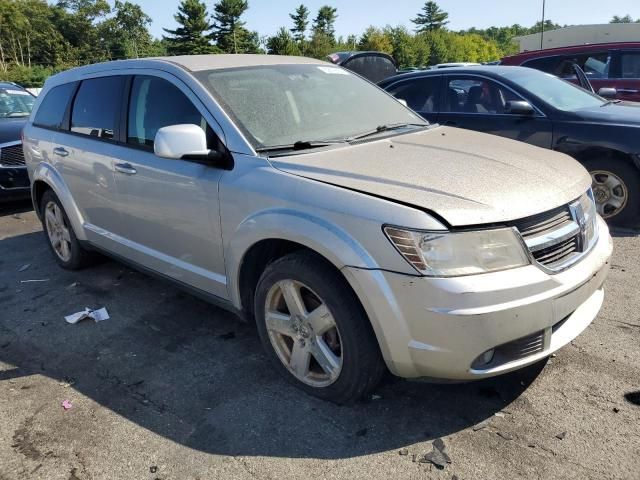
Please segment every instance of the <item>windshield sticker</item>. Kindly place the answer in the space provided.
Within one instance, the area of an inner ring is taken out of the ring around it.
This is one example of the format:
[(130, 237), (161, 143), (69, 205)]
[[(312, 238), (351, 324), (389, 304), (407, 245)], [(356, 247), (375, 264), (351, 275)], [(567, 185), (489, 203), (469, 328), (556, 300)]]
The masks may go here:
[(30, 96), (30, 94), (27, 92), (19, 90), (7, 89), (4, 91), (9, 94)]
[(336, 67), (332, 67), (318, 66), (317, 68), (325, 73), (330, 74), (345, 75), (349, 75), (349, 73), (345, 70), (341, 68)]

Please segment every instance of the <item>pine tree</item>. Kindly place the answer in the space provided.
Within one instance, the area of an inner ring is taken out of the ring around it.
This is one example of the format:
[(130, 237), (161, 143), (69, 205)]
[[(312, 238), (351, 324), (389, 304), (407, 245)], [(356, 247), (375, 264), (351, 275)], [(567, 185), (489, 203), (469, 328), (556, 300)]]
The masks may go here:
[(435, 1), (427, 1), (422, 9), (422, 13), (418, 13), (416, 18), (411, 20), (416, 26), (416, 32), (420, 33), (442, 29), (447, 23), (448, 13), (442, 10)]
[(283, 27), (273, 36), (268, 38), (266, 42), (267, 50), (269, 54), (278, 55), (299, 55), (300, 51), (295, 39), (285, 27)]
[(309, 22), (308, 21), (309, 11), (307, 7), (303, 4), (302, 4), (296, 8), (295, 12), (289, 15), (292, 20), (295, 26), (289, 30), (293, 35), (294, 40), (299, 43), (302, 43), (305, 39), (305, 33)]
[(230, 53), (255, 53), (259, 50), (258, 37), (255, 32), (250, 32), (244, 27), (245, 23), (240, 18), (245, 13), (248, 8), (248, 0), (220, 0), (214, 6), (214, 12), (213, 17), (214, 21), (212, 37), (215, 39), (217, 45), (223, 52)]
[(172, 55), (201, 54), (216, 52), (216, 48), (210, 43), (210, 37), (208, 32), (211, 30), (211, 26), (207, 19), (208, 16), (205, 4), (197, 0), (182, 0), (177, 13), (173, 17), (180, 26), (174, 30), (164, 29), (164, 31), (170, 35), (163, 38), (167, 46), (168, 53)]
[(322, 34), (329, 37), (335, 41), (335, 29), (334, 25), (337, 17), (337, 9), (326, 5), (320, 8), (316, 17), (313, 22), (313, 32)]

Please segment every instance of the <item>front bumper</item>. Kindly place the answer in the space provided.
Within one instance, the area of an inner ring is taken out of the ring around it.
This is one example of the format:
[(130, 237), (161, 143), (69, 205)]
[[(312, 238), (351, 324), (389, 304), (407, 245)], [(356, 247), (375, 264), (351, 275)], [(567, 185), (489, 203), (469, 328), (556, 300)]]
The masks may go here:
[[(470, 380), (493, 376), (521, 368), (546, 357), (578, 336), (595, 318), (603, 302), (603, 284), (608, 274), (612, 243), (606, 224), (599, 218), (599, 240), (590, 252), (578, 263), (558, 274), (549, 274), (534, 265), (506, 271), (464, 277), (448, 278), (415, 277), (389, 272), (346, 267), (343, 271), (361, 300), (370, 318), (387, 364), (392, 373), (404, 377), (425, 377), (456, 380)], [(484, 353), (493, 349), (495, 353), (487, 364), (482, 359)]]
[(0, 166), (0, 201), (7, 201), (28, 198), (30, 195), (30, 183), (26, 167), (8, 167)]

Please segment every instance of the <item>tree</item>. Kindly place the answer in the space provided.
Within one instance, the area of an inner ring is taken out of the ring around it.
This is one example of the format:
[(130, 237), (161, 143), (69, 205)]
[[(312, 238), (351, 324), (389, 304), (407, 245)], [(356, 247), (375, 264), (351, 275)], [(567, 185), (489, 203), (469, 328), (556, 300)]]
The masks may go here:
[(245, 23), (241, 20), (241, 16), (245, 13), (248, 8), (248, 0), (220, 0), (214, 6), (214, 12), (213, 17), (214, 21), (212, 38), (214, 38), (219, 49), (227, 53), (254, 53), (259, 51), (259, 37), (257, 32), (250, 32), (244, 27)]
[(303, 3), (296, 8), (295, 12), (289, 15), (293, 22), (295, 26), (289, 30), (293, 35), (293, 39), (300, 44), (305, 41), (305, 34), (309, 21), (308, 23), (309, 10)]
[(379, 51), (391, 54), (393, 53), (393, 47), (391, 39), (384, 31), (376, 27), (370, 26), (365, 31), (360, 39), (358, 46), (359, 50)]
[(300, 50), (295, 39), (285, 27), (281, 27), (276, 35), (268, 38), (266, 42), (267, 52), (274, 55), (300, 55)]
[[(620, 23), (634, 23), (634, 22), (633, 18), (628, 14), (622, 17), (621, 17), (617, 15), (613, 16), (609, 23), (613, 24)], [(635, 21), (635, 23), (640, 23), (640, 19), (639, 19)]]
[(435, 1), (427, 1), (422, 9), (422, 13), (418, 13), (416, 18), (411, 20), (416, 26), (416, 32), (420, 33), (442, 29), (448, 24), (447, 17), (448, 19), (448, 13), (440, 9), (440, 8)]
[(174, 30), (166, 29), (162, 29), (170, 35), (163, 38), (169, 54), (174, 55), (199, 54), (213, 53), (217, 50), (210, 44), (210, 31), (212, 27), (207, 18), (208, 16), (205, 4), (197, 0), (182, 0), (174, 17), (176, 21), (180, 26)]
[(113, 10), (114, 16), (106, 20), (99, 25), (100, 33), (106, 48), (110, 53), (111, 58), (137, 58), (151, 55), (155, 53), (153, 40), (148, 30), (148, 26), (151, 22), (151, 18), (143, 11), (139, 5), (126, 1), (116, 0)]
[(337, 9), (326, 5), (320, 8), (316, 17), (313, 22), (313, 26), (312, 28), (314, 33), (320, 33), (334, 40), (335, 42), (335, 21), (337, 17)]

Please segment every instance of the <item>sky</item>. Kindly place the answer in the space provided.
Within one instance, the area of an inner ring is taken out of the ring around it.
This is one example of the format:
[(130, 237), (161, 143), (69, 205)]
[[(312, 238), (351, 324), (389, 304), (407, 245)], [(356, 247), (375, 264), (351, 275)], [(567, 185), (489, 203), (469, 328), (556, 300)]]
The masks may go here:
[[(411, 21), (424, 4), (423, 0), (249, 0), (249, 8), (244, 17), (248, 28), (257, 31), (262, 35), (272, 35), (282, 26), (291, 27), (291, 22), (288, 15), (302, 2), (310, 9), (312, 20), (320, 6), (327, 4), (337, 8), (336, 35), (361, 34), (368, 26), (403, 25), (413, 29)], [(449, 13), (449, 30), (460, 30), (472, 27), (483, 28), (491, 26), (505, 26), (517, 23), (526, 26), (531, 26), (541, 18), (542, 0), (439, 0), (440, 7)], [(617, 0), (606, 2), (599, 0), (546, 0), (546, 18), (560, 24), (575, 24), (608, 23), (612, 16), (629, 14), (635, 19), (640, 18), (640, 0)], [(152, 19), (151, 33), (159, 39), (163, 33), (162, 27), (174, 28), (176, 24), (173, 18), (180, 0), (130, 0), (139, 4)], [(216, 0), (205, 0), (210, 13)]]

